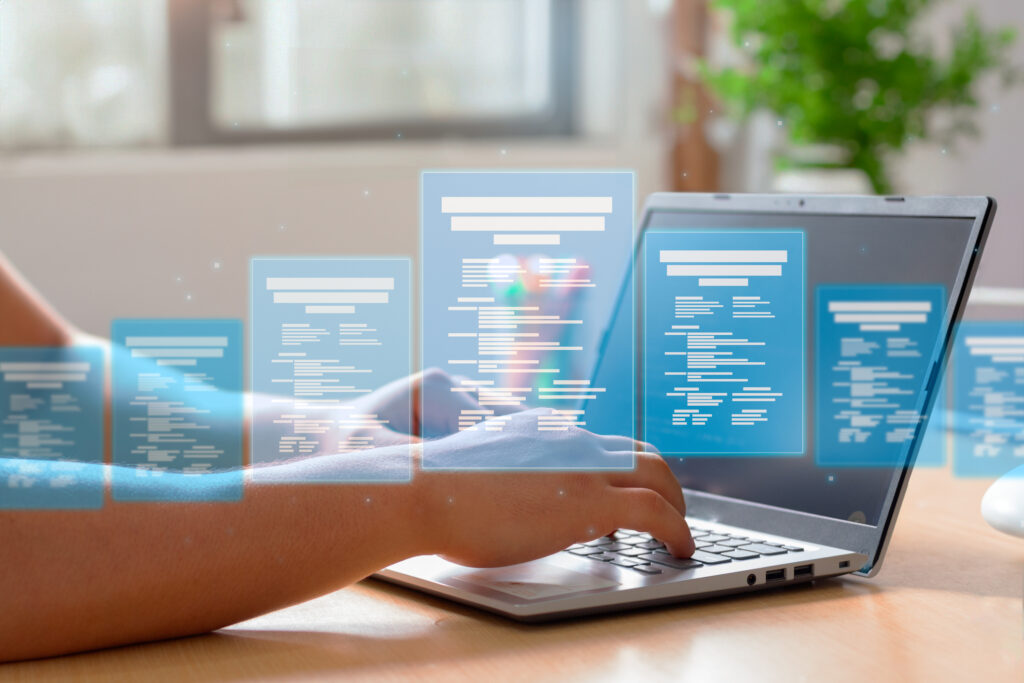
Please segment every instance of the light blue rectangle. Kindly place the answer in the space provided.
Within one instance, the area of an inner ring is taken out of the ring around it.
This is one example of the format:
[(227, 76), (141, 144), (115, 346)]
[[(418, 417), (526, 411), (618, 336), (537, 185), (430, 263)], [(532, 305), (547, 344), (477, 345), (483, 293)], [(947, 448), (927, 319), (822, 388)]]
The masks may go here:
[(97, 509), (103, 505), (104, 399), (105, 358), (102, 347), (83, 347), (61, 348), (0, 348), (0, 500), (0, 509)]
[(989, 322), (969, 321), (959, 325), (953, 359), (953, 403), (956, 426), (953, 440), (954, 474), (964, 477), (996, 477), (1014, 471), (1015, 477), (1024, 473), (1018, 466), (1024, 463), (1024, 322), (1014, 321)]
[[(243, 497), (242, 436), (244, 408), (243, 381), (243, 323), (233, 319), (120, 319), (112, 323), (113, 442), (112, 497), (119, 501), (237, 501)], [(168, 337), (205, 338), (208, 343), (185, 346), (152, 346)], [(184, 479), (164, 477), (171, 473), (183, 475)], [(208, 353), (215, 348), (220, 355)]]
[[(410, 391), (373, 392), (391, 382), (406, 379), (411, 371), (411, 261), (406, 258), (255, 258), (251, 265), (252, 388), (253, 392), (252, 451), (253, 481), (343, 482), (409, 481), (412, 473), (409, 433), (413, 419)], [(264, 466), (335, 453), (351, 456), (324, 468), (309, 467), (271, 470)], [(378, 463), (359, 453), (386, 446), (396, 446), (403, 454), (403, 462)], [(308, 303), (343, 298), (347, 303)], [(298, 293), (302, 296), (274, 296)]]
[(643, 321), (644, 357), (643, 436), (666, 455), (735, 456), (798, 456), (805, 452), (804, 378), (805, 358), (804, 285), (805, 281), (804, 232), (799, 230), (648, 230), (643, 242)]
[(948, 462), (949, 441), (952, 425), (949, 403), (949, 375), (947, 371), (939, 382), (934, 402), (924, 435), (914, 460), (914, 467), (942, 467)]
[[(441, 382), (424, 388), (422, 402), (449, 417), (424, 423), (423, 469), (521, 470), (632, 469), (632, 420), (618, 426), (623, 450), (611, 455), (570, 447), (545, 451), (543, 456), (491, 449), (485, 439), (474, 449), (448, 448), (442, 438), (454, 432), (492, 433), (515, 429), (551, 437), (581, 429), (596, 432), (608, 427), (588, 420), (607, 402), (628, 397), (627, 416), (633, 412), (634, 354), (628, 353), (614, 360), (624, 371), (615, 375), (625, 386), (597, 386), (610, 376), (593, 374), (602, 332), (612, 312), (629, 265), (633, 241), (635, 174), (624, 171), (569, 171), (561, 172), (424, 172), (421, 189), (422, 305), (422, 367), (440, 369), (454, 377), (454, 387)], [(634, 313), (631, 296), (618, 304), (630, 321)], [(529, 408), (529, 414), (509, 416)]]
[(901, 284), (883, 285), (839, 284), (818, 286), (816, 296), (816, 403), (816, 463), (829, 467), (891, 467), (903, 464), (920, 426), (926, 386), (937, 364), (945, 302), (944, 286), (938, 285)]

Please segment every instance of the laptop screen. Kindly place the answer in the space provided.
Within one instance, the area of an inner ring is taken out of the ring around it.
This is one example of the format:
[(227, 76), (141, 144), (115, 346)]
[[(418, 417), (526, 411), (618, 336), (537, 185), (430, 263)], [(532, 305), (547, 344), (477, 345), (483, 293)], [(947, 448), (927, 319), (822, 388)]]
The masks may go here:
[[(916, 423), (908, 407), (921, 397), (944, 314), (975, 220), (970, 218), (686, 211), (654, 209), (647, 214), (637, 251), (639, 319), (614, 313), (596, 372), (597, 385), (626, 388), (630, 382), (628, 368), (610, 361), (640, 349), (637, 376), (641, 398), (635, 412), (606, 403), (598, 414), (588, 411), (587, 422), (603, 433), (634, 433), (659, 447), (685, 488), (876, 526), (899, 459), (890, 455), (902, 444), (908, 445)], [(907, 369), (925, 363), (917, 378)], [(628, 285), (621, 296), (634, 296)]]

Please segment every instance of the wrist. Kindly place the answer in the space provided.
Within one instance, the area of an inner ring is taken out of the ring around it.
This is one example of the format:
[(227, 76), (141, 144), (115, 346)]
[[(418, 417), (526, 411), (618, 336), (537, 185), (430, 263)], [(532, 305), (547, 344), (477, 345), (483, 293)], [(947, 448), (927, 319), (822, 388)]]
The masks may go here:
[(453, 477), (451, 473), (443, 472), (431, 472), (422, 470), (422, 444), (415, 444), (413, 454), (413, 483), (412, 490), (414, 502), (417, 533), (425, 550), (420, 554), (445, 554), (451, 547), (454, 534), (454, 502)]

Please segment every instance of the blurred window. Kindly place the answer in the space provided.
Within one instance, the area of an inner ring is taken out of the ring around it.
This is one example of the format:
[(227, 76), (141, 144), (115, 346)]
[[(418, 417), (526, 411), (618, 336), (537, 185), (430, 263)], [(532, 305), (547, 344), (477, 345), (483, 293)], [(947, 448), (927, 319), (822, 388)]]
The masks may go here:
[(0, 148), (191, 144), (338, 139), (571, 133), (574, 73), (575, 0), (3, 0), (0, 4)]
[(312, 128), (421, 125), (441, 122), (549, 116), (556, 105), (553, 91), (552, 6), (551, 0), (291, 0), (239, 0), (226, 3), (233, 10), (215, 21), (210, 37), (211, 96), (209, 103), (212, 125), (221, 132), (235, 129), (288, 131)]
[(11, 148), (152, 144), (163, 142), (166, 83), (164, 66), (166, 25), (166, 0), (5, 0), (0, 3), (0, 147)]

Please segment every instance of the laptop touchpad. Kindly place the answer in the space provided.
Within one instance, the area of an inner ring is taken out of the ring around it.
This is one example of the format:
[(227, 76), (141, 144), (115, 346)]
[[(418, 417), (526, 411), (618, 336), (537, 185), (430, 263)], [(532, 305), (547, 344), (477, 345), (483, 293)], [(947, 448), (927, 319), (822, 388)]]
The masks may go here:
[(620, 584), (609, 579), (579, 572), (541, 562), (534, 562), (505, 567), (469, 570), (463, 573), (453, 574), (450, 578), (505, 593), (519, 599), (532, 600), (539, 600), (613, 587)]

